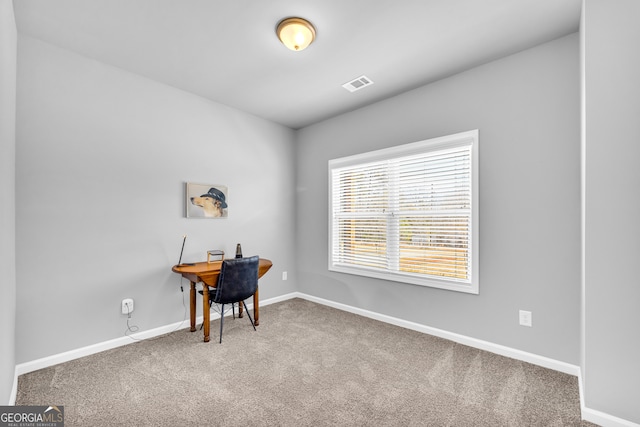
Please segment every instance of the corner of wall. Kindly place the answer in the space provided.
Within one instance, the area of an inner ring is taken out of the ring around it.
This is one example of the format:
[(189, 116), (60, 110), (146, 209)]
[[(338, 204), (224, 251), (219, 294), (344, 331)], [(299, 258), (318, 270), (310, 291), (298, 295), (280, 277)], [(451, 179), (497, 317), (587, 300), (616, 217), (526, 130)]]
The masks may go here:
[(17, 58), (17, 33), (12, 1), (0, 1), (0, 211), (0, 291), (2, 295), (0, 302), (0, 340), (2, 344), (0, 352), (0, 402), (15, 400), (15, 335), (16, 289), (15, 238), (15, 154), (16, 82)]

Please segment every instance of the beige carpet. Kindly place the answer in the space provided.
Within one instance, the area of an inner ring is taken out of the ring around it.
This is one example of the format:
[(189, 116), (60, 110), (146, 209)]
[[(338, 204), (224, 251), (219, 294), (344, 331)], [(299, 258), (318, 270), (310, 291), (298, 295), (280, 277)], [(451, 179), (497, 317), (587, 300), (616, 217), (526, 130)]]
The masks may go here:
[(20, 376), (16, 405), (64, 405), (66, 426), (407, 426), (585, 426), (594, 424), (581, 422), (577, 378), (568, 375), (341, 311), (300, 299), (294, 299), (261, 308), (261, 326), (254, 332), (247, 318), (237, 319), (226, 318), (222, 344), (217, 343), (219, 320), (212, 321), (212, 343), (203, 343), (201, 333), (182, 330)]

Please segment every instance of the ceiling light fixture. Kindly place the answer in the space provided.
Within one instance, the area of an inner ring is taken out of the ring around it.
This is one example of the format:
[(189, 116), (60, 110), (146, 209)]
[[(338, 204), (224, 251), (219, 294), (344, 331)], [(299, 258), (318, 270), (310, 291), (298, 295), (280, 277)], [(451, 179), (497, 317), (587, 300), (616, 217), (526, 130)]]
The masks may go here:
[(277, 26), (276, 33), (281, 42), (288, 48), (295, 51), (299, 51), (303, 50), (307, 47), (314, 41), (316, 33), (314, 26), (308, 21), (302, 18), (296, 17), (283, 19)]

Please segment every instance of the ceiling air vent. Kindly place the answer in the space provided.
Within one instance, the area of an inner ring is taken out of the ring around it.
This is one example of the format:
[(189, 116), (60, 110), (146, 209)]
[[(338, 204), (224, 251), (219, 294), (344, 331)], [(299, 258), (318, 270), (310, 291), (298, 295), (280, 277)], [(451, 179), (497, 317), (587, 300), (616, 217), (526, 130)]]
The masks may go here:
[(353, 92), (361, 89), (374, 83), (373, 82), (373, 81), (367, 77), (363, 75), (349, 82), (342, 85), (344, 88), (351, 92)]

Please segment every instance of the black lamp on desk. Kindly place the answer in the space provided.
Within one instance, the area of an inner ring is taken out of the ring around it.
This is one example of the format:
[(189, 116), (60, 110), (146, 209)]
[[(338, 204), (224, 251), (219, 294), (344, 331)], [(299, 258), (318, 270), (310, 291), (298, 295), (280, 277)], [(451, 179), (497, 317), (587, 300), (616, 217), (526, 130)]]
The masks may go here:
[(183, 254), (183, 252), (187, 236), (188, 235), (183, 235), (183, 241), (179, 259), (178, 266), (183, 265), (195, 265), (192, 263), (188, 263), (182, 264), (181, 261)]

